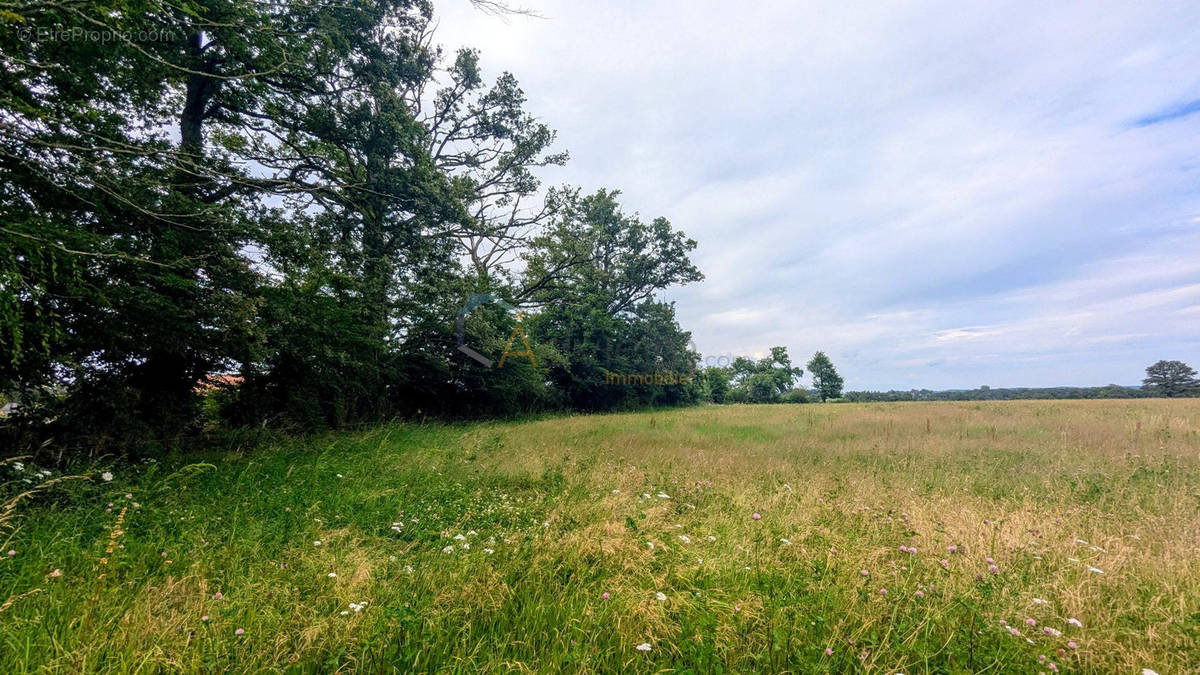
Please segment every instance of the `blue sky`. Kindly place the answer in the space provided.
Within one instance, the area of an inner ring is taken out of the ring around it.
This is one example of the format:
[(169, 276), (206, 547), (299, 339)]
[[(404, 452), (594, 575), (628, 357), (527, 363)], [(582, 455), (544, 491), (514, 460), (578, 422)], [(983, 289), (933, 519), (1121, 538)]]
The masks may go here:
[(627, 210), (667, 218), (699, 242), (694, 259), (708, 279), (667, 294), (703, 354), (755, 355), (781, 343), (801, 362), (818, 349), (828, 352), (852, 389), (1135, 384), (1147, 364), (1164, 357), (1200, 365), (1200, 54), (1200, 2), (882, 2), (856, 8), (845, 2), (746, 3), (670, 2), (606, 3), (524, 0), (543, 17), (498, 19), (473, 9), (463, 0), (443, 0), (436, 5), (443, 45), (478, 47), (487, 73), (514, 72), (529, 97), (528, 108), (559, 131), (559, 145), (573, 155), (567, 166), (546, 173), (547, 182), (622, 189)]

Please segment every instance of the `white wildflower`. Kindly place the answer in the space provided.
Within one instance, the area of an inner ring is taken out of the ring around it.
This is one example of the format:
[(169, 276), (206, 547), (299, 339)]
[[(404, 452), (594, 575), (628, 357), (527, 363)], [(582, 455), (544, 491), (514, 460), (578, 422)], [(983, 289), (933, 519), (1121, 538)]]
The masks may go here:
[(718, 539), (714, 536), (710, 535), (708, 538), (710, 542), (714, 542)]
[(485, 553), (490, 554), (488, 555), (494, 554), (494, 550), (490, 548), (485, 548), (484, 551)]
[[(110, 482), (114, 479), (114, 475), (110, 472), (105, 472), (100, 475), (102, 480), (106, 482)], [(22, 469), (17, 469), (20, 470)]]
[(337, 578), (337, 574), (335, 572), (331, 572), (326, 575), (330, 578)]
[(1092, 566), (1088, 566), (1088, 570), (1091, 572), (1100, 574), (1104, 574), (1103, 570), (1100, 569)]
[(664, 492), (660, 492), (655, 495), (659, 498), (664, 499), (668, 499), (670, 498), (668, 494)]
[(442, 549), (444, 553), (448, 554), (453, 553), (454, 549), (454, 545), (451, 545), (447, 546)]
[(1036, 604), (1047, 604), (1047, 601), (1043, 599), (1039, 598), (1033, 598), (1033, 602)]
[(690, 538), (686, 535), (679, 535), (678, 537), (680, 541), (681, 541), (686, 544), (690, 544), (691, 542)]
[(656, 599), (660, 601), (661, 602), (663, 602), (667, 600), (667, 596), (663, 593), (661, 592), (657, 592), (656, 595)]
[(789, 539), (785, 538), (780, 538), (780, 542), (787, 546), (791, 546), (793, 544), (792, 543)]
[[(642, 643), (636, 646), (636, 650), (647, 652), (651, 650), (651, 645), (648, 643)], [(1147, 675), (1145, 670), (1142, 675)], [(1155, 673), (1151, 675), (1156, 675)]]

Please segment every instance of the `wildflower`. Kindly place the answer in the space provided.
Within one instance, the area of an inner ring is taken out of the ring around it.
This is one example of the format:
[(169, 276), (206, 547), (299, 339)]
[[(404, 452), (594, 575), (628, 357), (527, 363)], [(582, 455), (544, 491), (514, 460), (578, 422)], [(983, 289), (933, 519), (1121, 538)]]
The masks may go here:
[(107, 482), (111, 482), (115, 476), (111, 472), (107, 472), (102, 473), (100, 477), (103, 481)]
[(660, 492), (655, 495), (659, 498), (664, 499), (670, 499), (669, 495), (664, 492)]
[(881, 595), (886, 596), (888, 592), (886, 588), (881, 588), (879, 592), (880, 592)]
[(454, 549), (454, 545), (451, 545), (447, 546), (442, 549), (444, 553), (448, 554), (453, 553)]
[(242, 635), (245, 633), (244, 629), (240, 628), (239, 628), (235, 630), (235, 635)]
[(916, 590), (914, 594), (917, 598), (924, 598), (925, 596), (924, 592), (920, 590)]
[(995, 575), (998, 574), (998, 568), (996, 565), (992, 564), (993, 565), (989, 565), (988, 570), (991, 574)]
[(657, 592), (656, 595), (656, 599), (661, 602), (663, 602), (667, 600), (667, 596), (663, 593), (661, 592)]
[(1008, 629), (1010, 633), (1014, 636), (1020, 636), (1019, 630), (1017, 628), (1013, 627), (1009, 627)]
[(210, 619), (209, 615), (204, 615), (201, 617), (201, 621), (204, 622), (208, 622)]
[(341, 474), (339, 473), (335, 475), (337, 476), (336, 477), (340, 479), (345, 477)]
[(954, 544), (952, 544), (948, 546), (948, 552), (952, 554), (957, 553), (958, 547)]
[(350, 611), (344, 610), (340, 612), (341, 617), (342, 616), (348, 616)]
[(1068, 648), (1072, 649), (1076, 649), (1078, 644), (1074, 641), (1068, 641), (1067, 646)]
[(461, 541), (465, 540), (465, 536), (463, 534), (459, 533), (460, 534), (455, 535), (454, 539), (460, 541)]
[(17, 553), (15, 550), (11, 549), (7, 552), (7, 555), (11, 557), (16, 555)]
[(792, 543), (789, 539), (785, 538), (780, 538), (780, 542), (787, 546), (791, 546), (793, 544)]
[(939, 562), (943, 568), (947, 568), (948, 570), (949, 562), (947, 559), (941, 559)]
[[(25, 467), (22, 462), (17, 461), (12, 463), (13, 469), (18, 472), (23, 472)], [(107, 478), (109, 479), (104, 480), (111, 480), (111, 478)], [(107, 474), (110, 475), (112, 474)]]
[(987, 557), (986, 559), (986, 563), (990, 565), (990, 564), (994, 564), (995, 560), (991, 557)]
[(337, 578), (337, 574), (335, 572), (331, 572), (327, 574), (328, 578)]
[(467, 534), (467, 536), (477, 536), (478, 533), (474, 530), (469, 530)]
[(1025, 621), (1026, 625), (1032, 627), (1036, 626), (1036, 620), (1032, 618), (1027, 618)]
[(714, 542), (717, 540), (715, 536), (710, 535), (708, 538), (710, 542)]
[(323, 543), (319, 540), (314, 540), (313, 543), (314, 546), (317, 547), (321, 546), (322, 544)]
[(918, 553), (918, 549), (915, 547), (909, 547), (908, 552), (910, 554), (914, 555)]
[(906, 545), (900, 545), (899, 547), (899, 551), (905, 553), (907, 553), (909, 549)]
[(860, 575), (864, 577), (865, 577), (869, 576), (869, 572), (867, 569), (864, 569), (860, 570)]
[(761, 515), (757, 512), (752, 513), (752, 519), (757, 521), (761, 519)]
[(652, 541), (647, 541), (646, 543), (648, 547), (648, 549), (652, 550), (654, 549), (654, 545)]
[(1092, 566), (1088, 566), (1088, 570), (1091, 572), (1100, 574), (1104, 574), (1103, 570), (1100, 569)]
[(1006, 620), (1002, 619), (999, 621), (1000, 626), (1005, 627), (1008, 625)]
[(686, 535), (679, 535), (678, 537), (680, 541), (681, 541), (686, 544), (690, 544), (691, 542), (690, 538)]
[(484, 550), (486, 554), (490, 554), (488, 555), (494, 554), (494, 550), (490, 548), (485, 548)]
[(608, 592), (603, 592), (601, 596), (603, 600), (609, 600), (611, 596)]
[(1155, 671), (1149, 668), (1143, 668), (1142, 671), (1142, 675), (1157, 675), (1159, 674)]
[(838, 552), (837, 551), (836, 547), (832, 547), (829, 549), (829, 553), (831, 554), (835, 554)]
[(617, 489), (613, 489), (612, 492), (612, 494), (619, 494), (621, 490)]
[(651, 650), (651, 645), (648, 643), (642, 643), (636, 646), (636, 650), (647, 652)]
[(828, 647), (826, 647), (825, 651), (825, 655), (828, 656), (832, 656), (833, 652), (832, 648)]
[(1082, 628), (1082, 623), (1076, 618), (1072, 617), (1067, 620), (1067, 623), (1079, 628)]
[(62, 570), (60, 569), (55, 569), (48, 575), (53, 578), (57, 578), (62, 576)]
[(219, 592), (214, 593), (212, 597), (215, 600), (222, 600), (224, 596), (223, 597), (223, 593), (218, 591)]
[(125, 499), (128, 500), (132, 499), (132, 494), (128, 493), (127, 492), (124, 496)]
[(1058, 666), (1054, 663), (1052, 662), (1048, 664), (1049, 671), (1050, 670), (1056, 672), (1058, 671)]
[(1043, 599), (1039, 598), (1033, 598), (1033, 602), (1040, 605), (1043, 604), (1047, 604), (1047, 601)]
[(1043, 632), (1049, 636), (1056, 637), (1061, 636), (1062, 632), (1049, 626), (1043, 626)]

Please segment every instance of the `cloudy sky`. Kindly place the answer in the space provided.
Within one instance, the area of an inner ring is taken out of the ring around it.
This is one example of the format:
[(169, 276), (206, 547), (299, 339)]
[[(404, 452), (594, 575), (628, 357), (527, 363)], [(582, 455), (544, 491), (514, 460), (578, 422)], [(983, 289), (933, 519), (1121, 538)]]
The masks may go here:
[(817, 348), (828, 352), (852, 389), (1137, 384), (1146, 365), (1163, 357), (1200, 364), (1200, 18), (1198, 2), (872, 2), (855, 9), (843, 0), (745, 3), (523, 0), (543, 17), (498, 19), (471, 8), (465, 0), (436, 1), (443, 45), (478, 47), (489, 75), (513, 71), (529, 97), (529, 109), (559, 131), (559, 145), (573, 155), (567, 167), (546, 173), (547, 182), (622, 189), (627, 210), (667, 218), (699, 242), (694, 258), (707, 280), (669, 293), (701, 353), (751, 355), (781, 343), (801, 363)]

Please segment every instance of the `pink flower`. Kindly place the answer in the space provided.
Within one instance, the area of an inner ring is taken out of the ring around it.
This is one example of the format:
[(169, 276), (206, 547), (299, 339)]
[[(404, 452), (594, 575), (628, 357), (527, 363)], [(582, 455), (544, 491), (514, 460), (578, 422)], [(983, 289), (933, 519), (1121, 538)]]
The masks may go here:
[(914, 555), (918, 553), (918, 549), (915, 547), (909, 547), (908, 552), (909, 553)]
[(993, 558), (991, 557), (987, 557), (986, 559), (986, 563), (990, 564), (989, 565), (994, 563), (995, 562)]
[(601, 597), (605, 600), (609, 600), (611, 595), (607, 592), (603, 592)]
[(948, 546), (948, 552), (952, 554), (957, 553), (958, 549), (956, 545), (952, 544)]
[(869, 571), (865, 569), (861, 569), (863, 570), (860, 570), (860, 575), (864, 577), (870, 576), (869, 575)]
[(1072, 625), (1076, 627), (1082, 628), (1081, 622), (1077, 619), (1072, 617), (1067, 620), (1067, 623)]
[(888, 592), (886, 588), (881, 588), (880, 590), (880, 594), (884, 596), (886, 596)]
[(988, 569), (990, 573), (994, 575), (999, 573), (998, 572), (998, 568), (996, 565), (992, 564), (993, 565), (989, 565)]
[(224, 597), (222, 593), (218, 591), (218, 592), (214, 593), (212, 597), (215, 600), (220, 600)]
[(909, 549), (906, 545), (900, 545), (899, 547), (899, 551), (902, 552), (907, 553)]
[(756, 512), (752, 514), (752, 519), (757, 521), (761, 519), (761, 515), (757, 512)]
[(18, 553), (15, 550), (11, 549), (7, 552), (8, 557), (9, 556), (14, 556)]
[(201, 621), (205, 622), (209, 621), (210, 617), (208, 615), (204, 615), (201, 617)]
[(825, 654), (830, 657), (833, 653), (833, 652), (832, 648), (828, 647), (825, 650)]
[(923, 591), (919, 590), (917, 590), (914, 595), (918, 598), (924, 598), (925, 595)]
[(1048, 668), (1052, 671), (1057, 672), (1058, 668), (1056, 664), (1052, 662), (1048, 664)]
[(1076, 649), (1078, 644), (1074, 641), (1068, 641), (1067, 646), (1071, 649)]
[(239, 628), (235, 630), (235, 635), (240, 635), (244, 634), (244, 630), (245, 629)]
[(948, 568), (950, 562), (946, 559), (942, 559), (941, 558), (940, 563), (943, 568)]
[(1025, 621), (1026, 625), (1032, 627), (1036, 626), (1036, 620), (1032, 618), (1027, 618)]
[(837, 551), (836, 547), (832, 547), (828, 550), (831, 554), (835, 554), (838, 552)]
[(1007, 624), (1006, 620), (1002, 619), (999, 622), (999, 624), (1003, 627), (1007, 627), (1008, 624)]
[(1009, 627), (1008, 629), (1010, 633), (1014, 636), (1020, 636), (1019, 630), (1017, 628), (1013, 627)]

